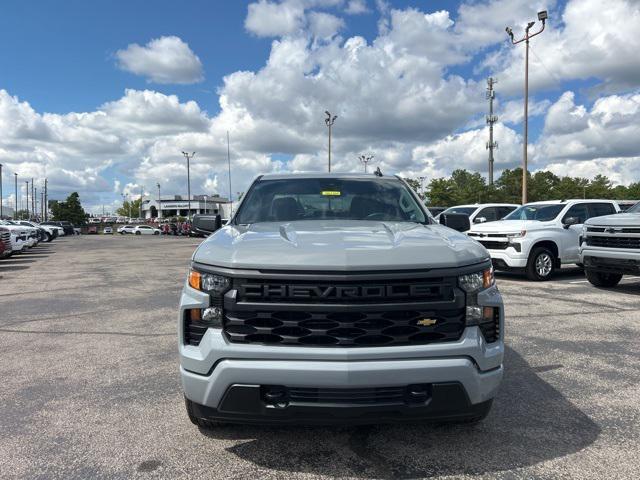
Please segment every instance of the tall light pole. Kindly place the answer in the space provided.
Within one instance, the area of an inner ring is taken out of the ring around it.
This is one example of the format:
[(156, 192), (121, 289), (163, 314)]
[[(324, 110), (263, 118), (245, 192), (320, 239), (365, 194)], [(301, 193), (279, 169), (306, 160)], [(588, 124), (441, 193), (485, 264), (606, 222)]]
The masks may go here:
[(325, 123), (328, 128), (328, 172), (331, 172), (331, 139), (332, 127), (338, 115), (331, 116), (331, 114), (329, 111), (325, 111), (326, 116)]
[(527, 177), (528, 159), (527, 155), (528, 137), (528, 76), (529, 54), (529, 39), (543, 32), (548, 16), (547, 11), (540, 11), (537, 15), (539, 20), (543, 23), (540, 30), (532, 34), (529, 33), (535, 22), (529, 22), (525, 29), (525, 35), (522, 39), (515, 41), (512, 29), (506, 26), (506, 31), (510, 38), (513, 46), (524, 41), (526, 45), (525, 52), (525, 64), (524, 109), (523, 157), (523, 170), (522, 193), (522, 204), (527, 203)]
[(161, 203), (161, 186), (158, 182), (157, 184), (158, 194), (158, 218), (162, 218)]
[(361, 154), (358, 158), (360, 162), (364, 167), (364, 172), (367, 173), (367, 168), (368, 164), (374, 157), (374, 155), (368, 155)]
[(35, 186), (34, 179), (32, 176), (31, 183), (31, 209), (32, 215), (36, 216), (35, 215), (36, 211), (35, 206)]
[(15, 186), (15, 199), (14, 204), (15, 202), (14, 209), (14, 219), (17, 220), (18, 218), (17, 214), (18, 210), (18, 190), (17, 186), (18, 178), (18, 174), (14, 172)]
[(45, 221), (47, 221), (48, 215), (48, 180), (49, 179), (45, 178), (44, 185), (44, 194), (43, 199), (44, 197), (44, 202), (43, 211), (44, 209), (43, 216)]
[(25, 193), (26, 195), (26, 201), (27, 219), (31, 218), (30, 217), (29, 202), (29, 181), (27, 180), (25, 181), (26, 187)]
[(142, 204), (144, 193), (144, 187), (142, 184), (141, 189), (141, 193), (139, 207), (139, 218), (145, 218), (143, 217), (142, 216)]
[(188, 202), (188, 210), (187, 215), (189, 222), (191, 218), (190, 216), (191, 212), (191, 204), (190, 181), (190, 159), (194, 157), (196, 153), (197, 152), (193, 152), (190, 154), (186, 152), (182, 151), (183, 156), (186, 158), (187, 162), (187, 172)]
[(486, 148), (489, 150), (488, 165), (488, 180), (489, 186), (493, 186), (494, 180), (494, 149), (498, 148), (498, 143), (493, 140), (493, 136), (494, 124), (498, 121), (498, 117), (493, 114), (493, 102), (495, 98), (495, 91), (493, 87), (497, 80), (491, 77), (487, 78), (487, 88), (486, 97), (489, 101), (489, 113), (486, 118), (486, 122), (489, 126), (489, 140), (486, 144)]

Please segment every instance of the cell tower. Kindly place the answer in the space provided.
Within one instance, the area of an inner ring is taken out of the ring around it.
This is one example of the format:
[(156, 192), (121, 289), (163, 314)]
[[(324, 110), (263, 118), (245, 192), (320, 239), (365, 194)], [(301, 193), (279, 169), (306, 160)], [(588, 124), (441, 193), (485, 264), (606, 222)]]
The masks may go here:
[(487, 80), (487, 88), (486, 97), (489, 101), (489, 113), (486, 117), (486, 122), (489, 126), (489, 140), (486, 144), (486, 149), (489, 149), (488, 164), (488, 181), (489, 185), (493, 185), (494, 169), (494, 149), (498, 149), (498, 143), (493, 140), (493, 125), (498, 121), (498, 117), (493, 114), (493, 102), (495, 97), (495, 93), (493, 86), (498, 81), (490, 76)]

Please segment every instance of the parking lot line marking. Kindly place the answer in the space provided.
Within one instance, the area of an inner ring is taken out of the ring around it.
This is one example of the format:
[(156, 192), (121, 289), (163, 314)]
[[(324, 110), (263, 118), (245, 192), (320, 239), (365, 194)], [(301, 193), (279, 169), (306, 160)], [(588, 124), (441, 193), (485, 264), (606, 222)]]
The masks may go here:
[(588, 280), (581, 280), (577, 281), (571, 281), (568, 283), (573, 284), (588, 283)]

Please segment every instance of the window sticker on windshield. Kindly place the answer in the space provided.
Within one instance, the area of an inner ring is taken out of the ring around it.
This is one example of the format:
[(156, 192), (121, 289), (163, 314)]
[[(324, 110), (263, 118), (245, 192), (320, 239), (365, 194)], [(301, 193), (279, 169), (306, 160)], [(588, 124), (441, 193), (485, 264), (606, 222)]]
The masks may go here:
[(340, 196), (342, 192), (338, 191), (323, 191), (320, 193), (324, 196)]

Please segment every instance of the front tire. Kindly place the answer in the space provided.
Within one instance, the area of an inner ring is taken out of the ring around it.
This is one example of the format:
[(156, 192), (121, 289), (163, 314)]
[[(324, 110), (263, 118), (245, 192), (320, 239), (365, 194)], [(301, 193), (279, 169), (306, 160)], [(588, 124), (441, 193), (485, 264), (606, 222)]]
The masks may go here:
[(134, 233), (137, 235), (141, 235), (141, 233), (142, 232), (138, 231)]
[(554, 273), (557, 260), (553, 252), (546, 248), (542, 247), (538, 247), (532, 251), (529, 257), (526, 269), (527, 278), (536, 281), (545, 281), (550, 279)]
[(623, 276), (622, 274), (599, 272), (591, 270), (586, 270), (586, 276), (589, 282), (593, 285), (597, 287), (611, 288), (616, 286), (621, 280)]
[(45, 237), (44, 241), (47, 243), (51, 242), (53, 239), (53, 238), (52, 234), (48, 233), (45, 233)]

